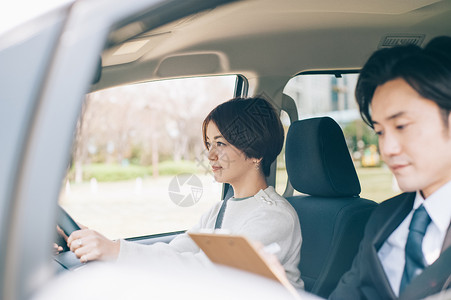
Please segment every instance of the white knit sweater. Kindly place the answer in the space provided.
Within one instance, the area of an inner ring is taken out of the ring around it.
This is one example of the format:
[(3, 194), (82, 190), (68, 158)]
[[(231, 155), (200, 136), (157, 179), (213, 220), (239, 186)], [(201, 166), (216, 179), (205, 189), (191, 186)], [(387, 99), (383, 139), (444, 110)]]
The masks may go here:
[[(270, 186), (264, 190), (260, 190), (255, 196), (242, 200), (229, 199), (222, 223), (222, 229), (226, 230), (231, 234), (244, 236), (253, 241), (258, 241), (264, 245), (276, 243), (282, 248), (276, 255), (285, 269), (289, 281), (297, 288), (304, 288), (298, 268), (300, 257), (300, 249), (302, 241), (299, 219), (294, 209), (287, 200), (275, 192), (274, 188)], [(156, 260), (163, 259), (179, 260), (186, 264), (209, 264), (208, 259), (187, 234), (181, 234), (168, 244), (162, 243), (156, 243), (152, 245), (144, 245), (121, 240), (120, 250), (118, 261), (134, 260), (139, 254)], [(197, 224), (188, 231), (195, 232), (214, 229), (217, 216), (222, 203), (219, 202), (203, 215)]]

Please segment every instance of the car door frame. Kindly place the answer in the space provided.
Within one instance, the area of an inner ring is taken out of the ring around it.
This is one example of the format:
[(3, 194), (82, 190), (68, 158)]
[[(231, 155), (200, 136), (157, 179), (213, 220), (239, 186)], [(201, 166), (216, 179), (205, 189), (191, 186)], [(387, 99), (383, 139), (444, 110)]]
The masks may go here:
[[(39, 78), (34, 84), (34, 94), (21, 96), (23, 101), (28, 107), (21, 121), (24, 125), (11, 162), (4, 171), (1, 184), (8, 187), (5, 192), (0, 193), (0, 205), (2, 222), (0, 256), (0, 294), (2, 299), (27, 299), (50, 279), (54, 272), (51, 266), (51, 247), (55, 232), (56, 205), (62, 180), (69, 162), (73, 136), (85, 93), (89, 91), (92, 80), (97, 71), (99, 54), (112, 43), (110, 34), (116, 29), (144, 20), (148, 30), (187, 15), (231, 1), (221, 0), (210, 1), (192, 0), (96, 0), (94, 1), (78, 1), (59, 10), (59, 18), (55, 25), (53, 37), (57, 36), (52, 45), (44, 49), (36, 59), (48, 58), (37, 70)], [(128, 39), (142, 32), (132, 30), (124, 39)], [(0, 60), (5, 58), (7, 49), (0, 49)], [(8, 77), (7, 70), (0, 70), (0, 78)], [(13, 30), (7, 36), (12, 37), (21, 31)], [(27, 68), (27, 63), (23, 62), (18, 68)], [(34, 20), (26, 26), (32, 29)], [(20, 86), (20, 76), (15, 83)], [(12, 38), (11, 48), (16, 44)]]

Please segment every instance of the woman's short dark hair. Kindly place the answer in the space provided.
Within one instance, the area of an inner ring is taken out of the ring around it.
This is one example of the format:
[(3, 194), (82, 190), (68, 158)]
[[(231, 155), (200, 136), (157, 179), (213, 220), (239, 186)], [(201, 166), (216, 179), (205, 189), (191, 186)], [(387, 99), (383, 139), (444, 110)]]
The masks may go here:
[(253, 98), (235, 98), (219, 105), (210, 112), (203, 122), (202, 128), (204, 144), (208, 148), (206, 142), (207, 137), (206, 134), (207, 127), (210, 122), (214, 122), (225, 139), (231, 144), (243, 152), (249, 158), (262, 158), (261, 167), (265, 176), (269, 176), (271, 163), (275, 160), (277, 156), (282, 150), (284, 139), (284, 130), (279, 117), (274, 107), (266, 100), (259, 97)]
[(439, 106), (445, 126), (448, 126), (448, 119), (451, 109), (451, 37), (444, 36), (433, 39), (429, 42), (424, 49), (413, 45), (400, 46), (392, 48), (382, 49), (377, 51), (372, 55), (364, 66), (360, 74), (357, 84), (355, 94), (362, 118), (369, 125), (373, 127), (370, 109), (370, 105), (375, 91), (377, 87), (389, 81), (399, 78), (403, 79), (419, 94), (423, 97), (433, 101)]

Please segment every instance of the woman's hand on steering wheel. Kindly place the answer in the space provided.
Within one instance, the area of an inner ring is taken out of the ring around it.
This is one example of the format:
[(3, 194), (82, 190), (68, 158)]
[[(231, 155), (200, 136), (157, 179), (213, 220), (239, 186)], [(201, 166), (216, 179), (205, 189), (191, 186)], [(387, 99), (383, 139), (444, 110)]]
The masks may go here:
[(73, 253), (79, 258), (82, 263), (95, 260), (113, 260), (117, 258), (119, 254), (120, 246), (120, 241), (113, 241), (109, 239), (97, 232), (86, 228), (79, 230), (75, 231), (68, 237), (67, 242), (68, 246)]

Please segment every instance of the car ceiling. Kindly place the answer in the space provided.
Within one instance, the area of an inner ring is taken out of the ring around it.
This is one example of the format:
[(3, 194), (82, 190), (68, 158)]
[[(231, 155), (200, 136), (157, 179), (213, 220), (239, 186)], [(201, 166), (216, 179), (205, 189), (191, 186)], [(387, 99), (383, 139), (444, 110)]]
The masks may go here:
[[(418, 38), (423, 44), (435, 36), (451, 34), (451, 1), (423, 0), (388, 0), (378, 1), (364, 0), (327, 1), (305, 0), (250, 0), (234, 2), (189, 16), (157, 28), (145, 31), (134, 37), (107, 49), (102, 55), (102, 76), (100, 82), (92, 87), (92, 91), (121, 84), (178, 77), (219, 74), (241, 74), (248, 78), (290, 77), (304, 71), (332, 69), (358, 69), (370, 54), (379, 47), (385, 37), (399, 37), (403, 39)], [(139, 21), (128, 26), (140, 26)]]

